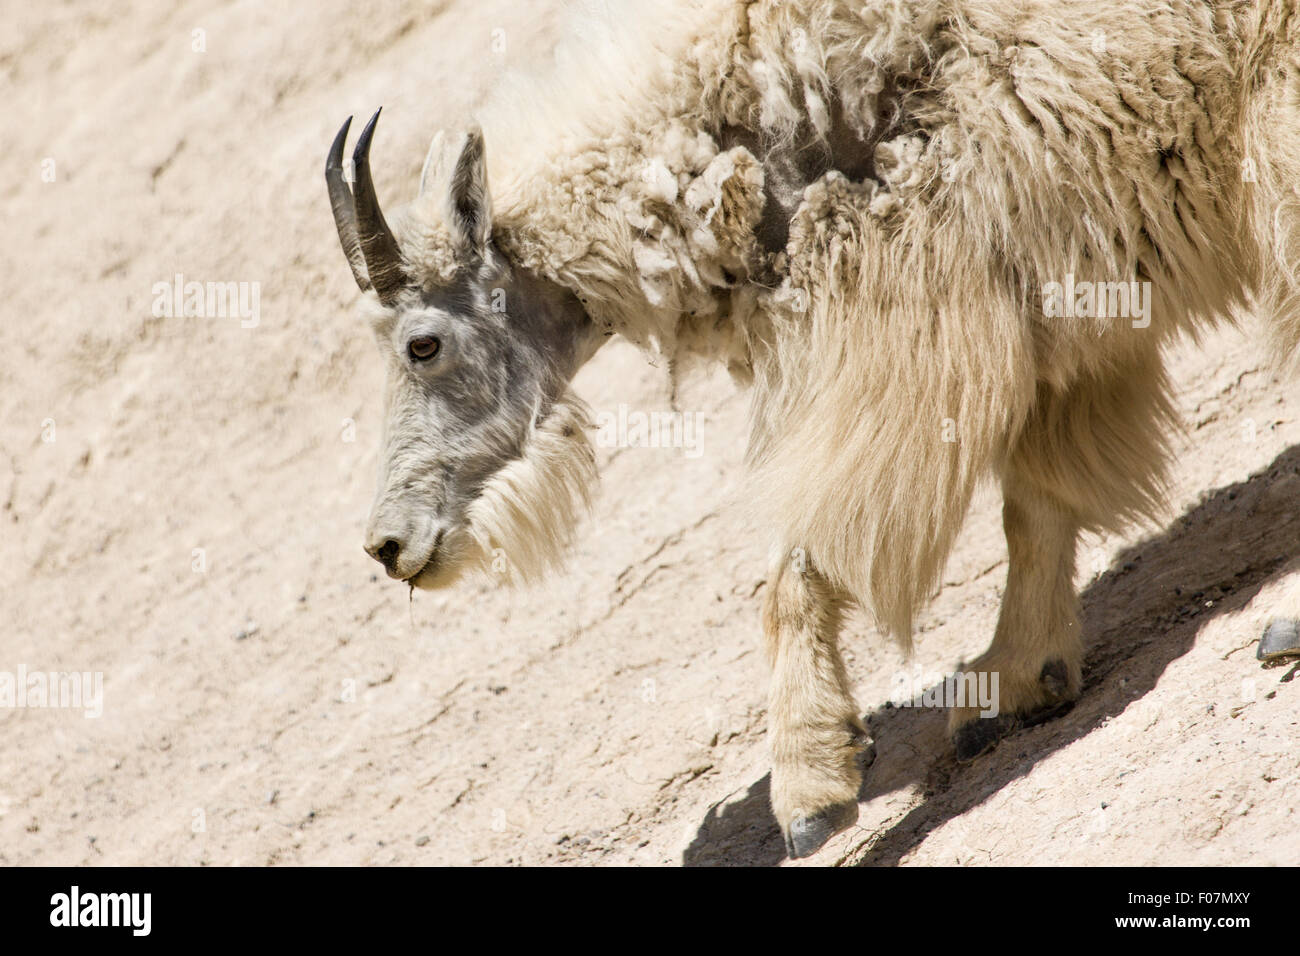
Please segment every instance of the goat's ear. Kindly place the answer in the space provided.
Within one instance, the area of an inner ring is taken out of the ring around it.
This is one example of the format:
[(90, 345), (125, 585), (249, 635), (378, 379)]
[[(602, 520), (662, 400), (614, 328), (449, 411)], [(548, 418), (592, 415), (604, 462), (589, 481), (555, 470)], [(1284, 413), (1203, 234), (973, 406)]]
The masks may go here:
[(451, 224), (461, 242), (473, 251), (481, 253), (485, 250), (491, 235), (491, 213), (483, 135), (476, 125), (469, 130), (449, 182), (448, 206)]
[(438, 130), (433, 137), (425, 159), (421, 174), (418, 196), (423, 197), (432, 184), (445, 179), (441, 172), (441, 168), (445, 160), (445, 135), (442, 130)]

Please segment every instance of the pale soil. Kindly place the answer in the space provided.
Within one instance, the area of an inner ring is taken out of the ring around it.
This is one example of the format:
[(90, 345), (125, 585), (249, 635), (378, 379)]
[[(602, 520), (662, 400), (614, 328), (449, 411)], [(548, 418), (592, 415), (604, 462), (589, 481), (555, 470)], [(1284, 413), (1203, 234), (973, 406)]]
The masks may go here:
[[(386, 107), (374, 153), (379, 190), (389, 203), (410, 196), (432, 130), (458, 113), (506, 62), (525, 65), (556, 33), (547, 3), (134, 3), (112, 16), (78, 4), (14, 6), (0, 44), (6, 302), (0, 328), (0, 569), (4, 578), (0, 667), (104, 672), (104, 716), (63, 710), (0, 710), (0, 862), (11, 864), (518, 863), (776, 864), (784, 855), (767, 807), (763, 667), (758, 631), (766, 542), (729, 504), (743, 453), (745, 400), (720, 373), (687, 385), (680, 406), (706, 415), (700, 458), (650, 448), (601, 452), (604, 489), (566, 573), (529, 593), (476, 585), (410, 599), (360, 549), (381, 421), (381, 369), (367, 331), (350, 313), (356, 292), (333, 235), (321, 172), (326, 148), (343, 117)], [(983, 650), (991, 635), (1005, 570), (997, 499), (981, 492), (936, 600), (923, 617), (912, 663), (861, 619), (845, 638), (850, 673), (880, 751), (865, 788), (860, 823), (809, 863), (1299, 863), (1300, 683), (1255, 662), (1253, 644), (1300, 548), (1300, 385), (1270, 373), (1252, 324), (1172, 357), (1185, 421), (1167, 522), (1084, 548), (1088, 686), (1071, 715), (1014, 737), (971, 766), (957, 766), (943, 737), (942, 711), (885, 707), (900, 668), (936, 676)], [(261, 282), (261, 321), (150, 318), (153, 283), (185, 278)], [(578, 389), (599, 409), (666, 407), (666, 376), (628, 346), (613, 344), (581, 373)], [(206, 53), (191, 52), (193, 29), (206, 29)], [(505, 29), (506, 53), (491, 51), (495, 27)], [(55, 159), (55, 182), (40, 178), (45, 158)]]

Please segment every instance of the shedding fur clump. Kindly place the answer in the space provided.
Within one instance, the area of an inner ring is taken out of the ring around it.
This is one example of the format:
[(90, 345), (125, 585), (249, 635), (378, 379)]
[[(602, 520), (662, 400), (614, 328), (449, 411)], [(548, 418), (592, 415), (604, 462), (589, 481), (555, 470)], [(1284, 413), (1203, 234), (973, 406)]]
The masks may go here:
[(468, 533), (476, 545), (475, 570), (515, 583), (535, 583), (560, 566), (578, 521), (589, 510), (597, 476), (595, 454), (588, 435), (592, 425), (589, 408), (569, 390), (529, 432), (521, 455), (494, 474), (468, 509)]

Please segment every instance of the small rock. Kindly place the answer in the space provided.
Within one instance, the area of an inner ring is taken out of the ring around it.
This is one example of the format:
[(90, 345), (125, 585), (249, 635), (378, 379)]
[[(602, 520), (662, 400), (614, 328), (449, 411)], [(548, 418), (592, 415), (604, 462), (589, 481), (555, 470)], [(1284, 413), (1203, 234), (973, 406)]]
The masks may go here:
[(1257, 650), (1257, 659), (1269, 663), (1281, 661), (1293, 656), (1300, 656), (1300, 623), (1293, 619), (1283, 618), (1270, 622), (1260, 640)]

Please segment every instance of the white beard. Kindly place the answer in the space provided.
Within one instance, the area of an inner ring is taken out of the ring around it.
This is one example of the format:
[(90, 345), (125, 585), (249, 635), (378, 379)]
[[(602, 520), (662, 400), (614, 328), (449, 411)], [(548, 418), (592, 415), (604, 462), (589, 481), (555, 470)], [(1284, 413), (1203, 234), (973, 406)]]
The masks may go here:
[(496, 580), (532, 584), (561, 566), (580, 517), (588, 511), (598, 478), (595, 456), (588, 433), (592, 426), (589, 408), (567, 387), (542, 421), (529, 430), (521, 457), (507, 464), (488, 480), (480, 495), (469, 505), (462, 566), (481, 572)]

